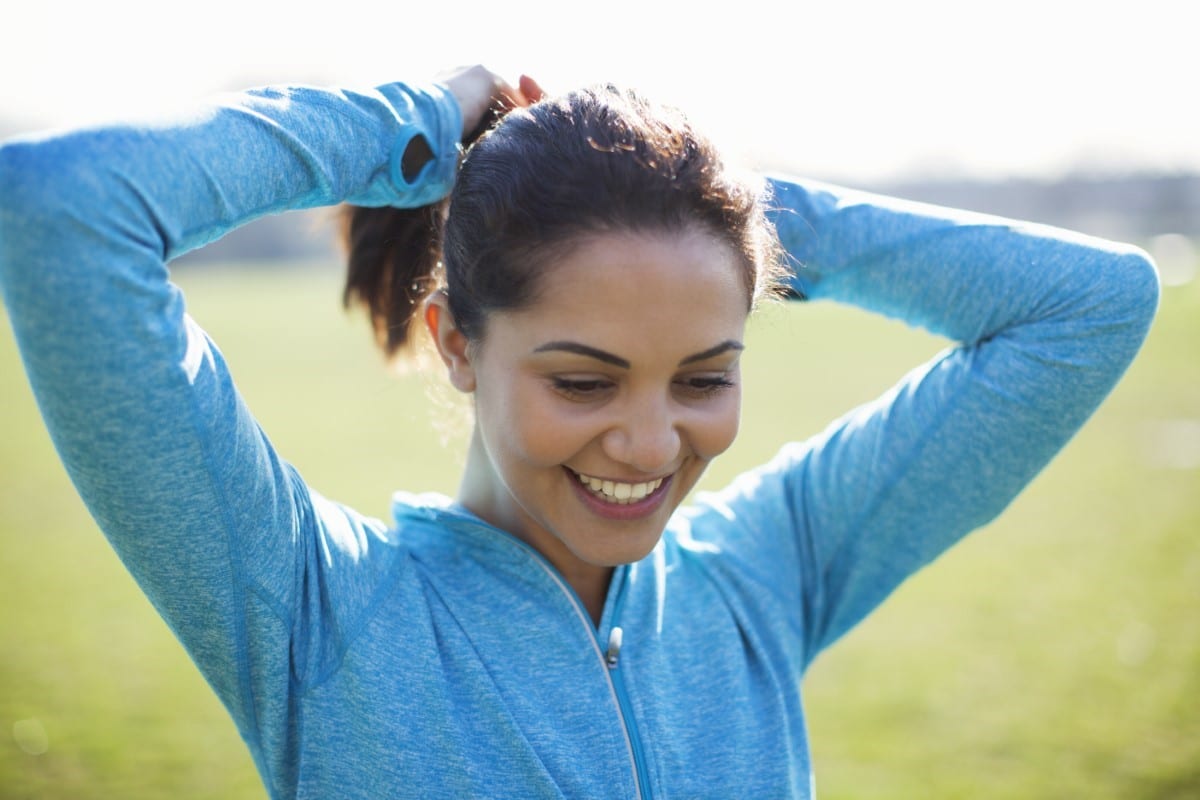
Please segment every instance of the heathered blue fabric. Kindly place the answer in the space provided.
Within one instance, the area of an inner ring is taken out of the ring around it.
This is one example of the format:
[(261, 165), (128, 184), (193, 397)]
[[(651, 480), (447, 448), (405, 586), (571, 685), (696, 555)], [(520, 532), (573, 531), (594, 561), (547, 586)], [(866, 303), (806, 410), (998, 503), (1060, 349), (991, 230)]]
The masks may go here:
[[(679, 513), (650, 557), (617, 570), (598, 631), (552, 568), (529, 548), (442, 497), (397, 495), (392, 526), (318, 496), (278, 454), (243, 403), (216, 347), (186, 314), (182, 294), (170, 283), (166, 261), (262, 214), (331, 203), (419, 205), (446, 194), (453, 178), (461, 114), (442, 87), (393, 85), (366, 92), (283, 88), (231, 95), (176, 122), (105, 127), (13, 140), (0, 149), (0, 277), (9, 314), (39, 406), (70, 476), (113, 546), (230, 711), (273, 798), (490, 797), (811, 797), (813, 781), (798, 682), (815, 656), (860, 620), (908, 576), (1002, 510), (1070, 438), (1112, 388), (1138, 350), (1156, 309), (1158, 285), (1153, 265), (1134, 248), (1027, 224), (912, 204), (773, 176), (775, 219), (803, 295), (858, 305), (926, 328), (959, 343), (809, 441), (785, 445), (774, 460)], [(410, 185), (399, 172), (399, 155), (418, 133), (428, 138), (436, 157)], [(604, 650), (615, 625), (625, 634), (616, 668), (605, 666)]]

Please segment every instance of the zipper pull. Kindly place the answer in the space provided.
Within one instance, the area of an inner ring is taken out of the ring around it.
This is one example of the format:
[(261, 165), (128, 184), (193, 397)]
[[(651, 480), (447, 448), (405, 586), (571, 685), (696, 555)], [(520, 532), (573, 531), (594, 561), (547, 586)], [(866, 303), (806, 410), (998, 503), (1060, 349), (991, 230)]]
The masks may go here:
[(616, 669), (618, 662), (622, 643), (623, 633), (621, 627), (613, 627), (610, 632), (606, 655), (606, 664), (611, 669)]

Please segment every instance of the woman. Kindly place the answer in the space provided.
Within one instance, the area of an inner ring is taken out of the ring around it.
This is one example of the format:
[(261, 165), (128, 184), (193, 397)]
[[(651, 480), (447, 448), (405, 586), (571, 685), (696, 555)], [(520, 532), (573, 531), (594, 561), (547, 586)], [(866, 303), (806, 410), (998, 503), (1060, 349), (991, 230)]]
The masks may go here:
[[(894, 201), (783, 177), (768, 180), (767, 195), (733, 178), (682, 117), (607, 88), (546, 99), (531, 80), (512, 88), (478, 67), (425, 87), (391, 84), (365, 94), (296, 87), (237, 94), (175, 124), (112, 127), (8, 143), (0, 152), (0, 277), (30, 378), (63, 461), (100, 526), (231, 712), (272, 797), (811, 797), (813, 787), (798, 683), (809, 663), (913, 572), (1003, 509), (1092, 413), (1134, 357), (1157, 307), (1156, 273), (1139, 250), (1044, 228)], [(277, 454), (242, 402), (218, 351), (188, 316), (164, 264), (262, 213), (341, 202), (373, 210), (353, 211), (348, 297), (366, 303), (385, 349), (401, 350), (412, 319), (428, 331), (453, 386), (472, 396), (476, 422), (457, 498), (398, 494), (390, 526), (322, 498)], [(704, 469), (736, 436), (743, 326), (756, 298), (778, 291), (778, 244), (793, 270), (782, 279), (793, 296), (843, 301), (900, 318), (960, 342), (880, 398), (687, 509), (680, 505)], [(459, 143), (495, 102), (518, 107), (460, 157)]]

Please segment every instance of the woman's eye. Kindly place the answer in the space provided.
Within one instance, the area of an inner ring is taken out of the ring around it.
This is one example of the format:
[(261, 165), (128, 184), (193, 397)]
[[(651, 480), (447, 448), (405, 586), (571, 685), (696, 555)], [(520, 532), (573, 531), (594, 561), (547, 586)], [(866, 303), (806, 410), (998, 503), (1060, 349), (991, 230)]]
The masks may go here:
[(574, 379), (555, 377), (551, 379), (555, 390), (571, 398), (582, 399), (596, 397), (608, 390), (612, 385), (610, 381), (602, 379)]
[(698, 376), (687, 378), (679, 382), (680, 387), (685, 391), (696, 396), (708, 396), (732, 388), (737, 384), (726, 375), (715, 375), (713, 376)]

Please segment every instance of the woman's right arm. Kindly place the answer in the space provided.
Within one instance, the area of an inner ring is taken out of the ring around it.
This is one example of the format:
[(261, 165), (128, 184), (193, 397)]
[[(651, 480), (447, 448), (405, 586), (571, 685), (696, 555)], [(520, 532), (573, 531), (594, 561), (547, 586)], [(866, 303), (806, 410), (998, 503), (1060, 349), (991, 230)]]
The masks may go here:
[[(377, 542), (383, 528), (313, 494), (277, 454), (241, 400), (219, 351), (185, 311), (182, 293), (169, 281), (167, 261), (263, 214), (346, 201), (361, 205), (419, 206), (438, 200), (450, 191), (463, 124), (459, 104), (445, 87), (392, 84), (361, 93), (310, 88), (275, 88), (226, 96), (183, 119), (146, 125), (120, 125), (12, 140), (0, 148), (0, 287), (34, 393), (59, 455), (84, 501), (117, 552), (232, 712), (247, 741), (254, 747), (253, 696), (268, 690), (254, 681), (287, 681), (289, 667), (304, 672), (304, 642), (288, 644), (298, 609), (311, 608), (315, 599), (299, 595), (329, 588), (305, 577), (305, 570), (321, 564), (324, 581), (373, 580), (353, 570), (380, 570), (380, 560), (360, 557)], [(430, 159), (414, 172), (401, 158), (415, 140)], [(282, 660), (282, 669), (261, 670), (261, 659)]]

